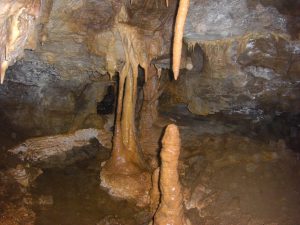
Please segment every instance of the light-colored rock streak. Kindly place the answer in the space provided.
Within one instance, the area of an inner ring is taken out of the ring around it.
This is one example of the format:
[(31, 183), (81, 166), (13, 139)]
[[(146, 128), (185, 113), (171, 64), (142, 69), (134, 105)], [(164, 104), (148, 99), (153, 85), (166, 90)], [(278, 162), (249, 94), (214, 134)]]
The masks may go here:
[(176, 18), (175, 28), (174, 33), (173, 52), (173, 66), (174, 79), (177, 80), (179, 73), (181, 58), (182, 45), (182, 41), (184, 30), (184, 26), (188, 11), (190, 0), (180, 0), (179, 6)]
[(70, 151), (74, 148), (84, 146), (89, 144), (91, 139), (96, 138), (103, 146), (108, 147), (112, 147), (107, 145), (106, 136), (111, 139), (111, 135), (107, 133), (107, 135), (104, 131), (91, 128), (79, 130), (74, 133), (70, 134), (50, 136), (33, 138), (27, 140), (23, 143), (9, 150), (8, 151), (14, 154), (17, 154), (20, 159), (28, 161), (33, 163), (36, 162), (47, 162), (51, 157), (66, 153), (66, 152)]
[(0, 65), (1, 69), (0, 74), (0, 78), (1, 84), (3, 83), (6, 71), (9, 65), (12, 65), (16, 60), (22, 53), (33, 29), (35, 19), (39, 16), (41, 4), (41, 0), (1, 0), (0, 3)]

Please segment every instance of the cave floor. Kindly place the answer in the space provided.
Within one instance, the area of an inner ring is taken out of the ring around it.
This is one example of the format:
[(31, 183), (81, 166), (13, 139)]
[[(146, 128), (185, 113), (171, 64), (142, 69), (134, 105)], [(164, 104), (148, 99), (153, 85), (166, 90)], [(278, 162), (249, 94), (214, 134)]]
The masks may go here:
[[(263, 135), (249, 129), (249, 122), (238, 117), (229, 121), (222, 116), (213, 116), (203, 117), (191, 115), (183, 106), (164, 109), (149, 134), (141, 142), (146, 158), (150, 162), (158, 153), (159, 141), (166, 124), (174, 123), (179, 126), (182, 142), (179, 170), (184, 192), (184, 198), (186, 209), (186, 213), (193, 225), (295, 225), (300, 224), (300, 155), (288, 149), (283, 140), (272, 137), (270, 133)], [(5, 176), (5, 171), (14, 164), (19, 163), (9, 157), (1, 157), (0, 178), (0, 224), (7, 225), (13, 224), (62, 225), (115, 225), (119, 224), (130, 225), (137, 225), (148, 224), (151, 215), (124, 200), (117, 200), (112, 198), (103, 190), (99, 186), (99, 177), (100, 163), (109, 157), (109, 150), (104, 149), (95, 157), (61, 168), (44, 169), (42, 173), (29, 188), (20, 188)], [(13, 144), (3, 133), (1, 141), (6, 143), (2, 151)]]
[(180, 127), (182, 143), (181, 156), (181, 177), (185, 192), (185, 204), (188, 209), (187, 212), (193, 224), (228, 225), (238, 224), (243, 225), (261, 225), (265, 224), (274, 225), (295, 225), (300, 224), (300, 162), (299, 153), (293, 152), (287, 148), (284, 141), (273, 136), (271, 132), (261, 132), (251, 128), (253, 122), (250, 118), (242, 120), (239, 116), (230, 120), (224, 120), (224, 116), (217, 117), (213, 116), (204, 118), (191, 115), (184, 107), (178, 106), (162, 114)]

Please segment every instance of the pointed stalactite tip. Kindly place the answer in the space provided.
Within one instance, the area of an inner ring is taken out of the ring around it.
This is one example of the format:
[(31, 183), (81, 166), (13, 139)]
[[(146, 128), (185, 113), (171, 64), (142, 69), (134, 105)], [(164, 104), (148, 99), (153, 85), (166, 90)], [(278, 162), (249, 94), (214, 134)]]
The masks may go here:
[(174, 80), (177, 80), (179, 76), (179, 71), (173, 71)]
[(6, 71), (8, 67), (8, 61), (5, 60), (2, 62), (1, 63), (0, 67), (1, 65), (0, 72), (0, 83), (3, 84), (5, 76)]

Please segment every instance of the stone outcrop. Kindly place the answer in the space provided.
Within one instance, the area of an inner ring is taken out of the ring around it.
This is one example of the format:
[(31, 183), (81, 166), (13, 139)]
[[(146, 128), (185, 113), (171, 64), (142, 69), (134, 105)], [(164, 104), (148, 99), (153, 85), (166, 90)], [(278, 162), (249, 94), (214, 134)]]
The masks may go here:
[[(97, 103), (101, 102), (104, 97), (109, 86), (114, 85), (114, 81), (109, 81), (107, 77), (95, 76), (91, 74), (86, 76), (86, 80), (82, 81), (75, 78), (66, 80), (53, 65), (43, 62), (34, 52), (26, 51), (24, 59), (19, 61), (7, 70), (6, 80), (4, 84), (0, 86), (0, 102), (1, 106), (0, 111), (1, 116), (0, 120), (2, 124), (10, 124), (6, 126), (17, 132), (26, 133), (27, 136), (38, 136), (51, 135), (65, 132), (74, 131), (78, 129), (94, 127), (100, 129), (107, 125), (112, 124), (113, 118), (113, 114), (107, 115), (97, 115)], [(107, 131), (111, 128), (107, 126)]]
[[(220, 0), (216, 1), (191, 1), (190, 9), (187, 20), (184, 36), (185, 47), (184, 58), (191, 58), (192, 66), (186, 65), (178, 82), (174, 82), (168, 86), (163, 99), (164, 103), (185, 103), (191, 112), (200, 115), (214, 114), (221, 111), (233, 113), (254, 114), (259, 115), (277, 111), (279, 113), (288, 111), (294, 113), (299, 112), (299, 71), (300, 44), (295, 21), (299, 20), (299, 14), (293, 12), (293, 8), (278, 4), (274, 1), (262, 2), (246, 0), (234, 1)], [(192, 60), (200, 49), (202, 56), (197, 60)], [(203, 59), (203, 66), (202, 70), (192, 68), (201, 64)], [(289, 31), (293, 26), (293, 33)]]
[[(109, 85), (115, 85), (115, 81), (110, 81), (107, 72), (112, 76), (120, 71), (125, 60), (125, 55), (120, 36), (113, 24), (124, 2), (111, 0), (101, 1), (81, 1), (65, 0), (61, 1), (45, 0), (41, 6), (41, 12), (38, 20), (36, 20), (35, 33), (37, 44), (34, 51), (26, 51), (23, 60), (19, 60), (16, 65), (8, 68), (7, 78), (4, 86), (0, 86), (0, 102), (2, 106), (0, 110), (1, 123), (7, 122), (13, 130), (23, 132), (31, 136), (39, 136), (71, 131), (78, 129), (91, 127), (102, 128), (107, 123), (111, 124), (112, 115), (108, 116), (99, 116), (96, 111), (97, 103), (101, 101)], [(175, 5), (173, 1), (169, 1), (169, 7), (165, 6), (165, 1), (135, 1), (130, 5), (126, 5), (130, 15), (128, 23), (134, 26), (139, 27), (136, 32), (141, 33), (153, 42), (147, 42), (147, 51), (151, 53), (152, 57), (169, 52), (171, 40), (172, 15), (175, 10)], [(164, 36), (160, 34), (163, 29)], [(166, 43), (159, 46), (162, 42)]]
[(20, 159), (33, 165), (38, 165), (45, 168), (54, 167), (64, 166), (75, 162), (81, 160), (88, 158), (96, 154), (100, 147), (99, 143), (107, 148), (111, 148), (111, 133), (106, 132), (102, 130), (92, 129), (82, 129), (84, 130), (79, 130), (72, 134), (59, 135), (34, 138), (26, 140), (25, 142), (7, 151), (17, 155)]

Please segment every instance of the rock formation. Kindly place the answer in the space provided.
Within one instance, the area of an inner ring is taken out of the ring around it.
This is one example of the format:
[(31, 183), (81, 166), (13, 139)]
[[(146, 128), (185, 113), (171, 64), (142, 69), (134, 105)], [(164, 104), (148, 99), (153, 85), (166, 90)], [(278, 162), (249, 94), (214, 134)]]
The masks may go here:
[(24, 47), (34, 49), (36, 44), (31, 40), (35, 38), (34, 27), (35, 23), (35, 19), (39, 16), (41, 4), (41, 0), (19, 0), (17, 1), (5, 0), (0, 3), (1, 12), (0, 10), (0, 79), (2, 85), (4, 79), (6, 70), (10, 64), (14, 64), (18, 57), (22, 55)]
[[(64, 166), (89, 157), (96, 154), (100, 146), (94, 144), (92, 139), (97, 139), (99, 143), (108, 148), (112, 147), (111, 146), (111, 133), (106, 132), (102, 130), (92, 129), (82, 129), (70, 134), (69, 134), (41, 137), (29, 139), (23, 143), (9, 150), (8, 151), (18, 156), (22, 160), (33, 165), (38, 165), (42, 167), (48, 168), (55, 167)], [(92, 145), (90, 149), (83, 149), (86, 147)]]
[(175, 29), (174, 34), (173, 53), (173, 67), (174, 79), (177, 80), (179, 73), (181, 59), (182, 45), (184, 30), (184, 26), (188, 11), (189, 7), (189, 0), (180, 0), (179, 6), (176, 18)]
[[(125, 7), (123, 7), (116, 19), (116, 28), (121, 38), (121, 42), (124, 50), (125, 58), (125, 63), (119, 74), (119, 82), (118, 103), (115, 127), (112, 157), (103, 167), (101, 173), (101, 185), (109, 189), (112, 194), (118, 197), (123, 197), (131, 199), (136, 199), (139, 205), (144, 205), (149, 204), (149, 192), (151, 184), (150, 174), (146, 171), (146, 167), (137, 144), (137, 140), (135, 122), (135, 108), (137, 97), (137, 88), (138, 66), (141, 66), (144, 70), (146, 82), (153, 77), (153, 73), (150, 73), (152, 76), (148, 78), (148, 68), (151, 69), (150, 64), (150, 60), (159, 55), (159, 51), (156, 50), (161, 44), (163, 40), (152, 43), (153, 39), (149, 40), (151, 44), (149, 50), (146, 45), (149, 45), (141, 33), (137, 31), (141, 28), (133, 26), (128, 22), (129, 18)], [(180, 60), (181, 54), (181, 46), (184, 23), (188, 7), (188, 2), (183, 2), (179, 8), (175, 36), (176, 40), (174, 46), (176, 58)], [(154, 108), (149, 106), (150, 115), (148, 122), (152, 125), (154, 118), (150, 117), (156, 117), (156, 113)], [(144, 90), (150, 93), (155, 93), (152, 89), (158, 90), (158, 85), (148, 85), (150, 88)], [(144, 94), (146, 102), (152, 94)], [(175, 74), (175, 79), (177, 79), (178, 71)], [(109, 68), (114, 68), (117, 66), (109, 66)], [(134, 178), (137, 183), (132, 180)]]
[[(197, 1), (191, 0), (183, 37), (183, 53), (190, 57), (194, 57), (196, 48), (201, 49), (203, 53), (203, 69), (199, 71), (183, 69), (181, 73), (185, 75), (177, 82), (170, 83), (166, 89), (165, 96), (172, 96), (169, 102), (186, 104), (191, 112), (200, 115), (214, 114), (219, 112), (244, 114), (260, 117), (269, 113), (290, 111), (294, 113), (299, 112), (299, 94), (299, 85), (294, 81), (299, 80), (299, 34), (299, 29), (296, 24), (299, 19), (299, 13), (295, 13), (300, 5), (293, 1), (289, 4), (280, 4), (276, 1), (250, 1), (242, 0), (233, 2), (225, 0), (211, 1)], [(197, 62), (195, 60), (192, 67), (196, 66)], [(278, 99), (273, 96), (278, 94)]]
[(189, 224), (184, 215), (183, 206), (183, 197), (181, 185), (179, 180), (178, 169), (178, 161), (180, 153), (180, 142), (179, 131), (176, 125), (170, 124), (166, 129), (162, 142), (163, 147), (162, 148), (160, 156), (161, 156), (161, 160), (160, 179), (159, 178), (160, 186), (161, 196), (159, 208), (155, 214), (154, 219), (154, 225), (164, 225), (168, 224), (177, 225), (185, 225)]
[(109, 189), (111, 194), (118, 197), (135, 200), (140, 207), (149, 204), (149, 192), (151, 185), (151, 177), (143, 160), (137, 141), (135, 122), (135, 108), (137, 97), (137, 86), (138, 70), (139, 64), (145, 71), (145, 79), (147, 79), (147, 68), (150, 63), (149, 58), (152, 58), (146, 48), (146, 43), (138, 32), (137, 28), (127, 23), (128, 17), (123, 7), (116, 23), (117, 31), (120, 35), (125, 55), (125, 63), (119, 74), (119, 82), (118, 101), (115, 124), (112, 155), (109, 161), (106, 162), (101, 172), (101, 185)]

